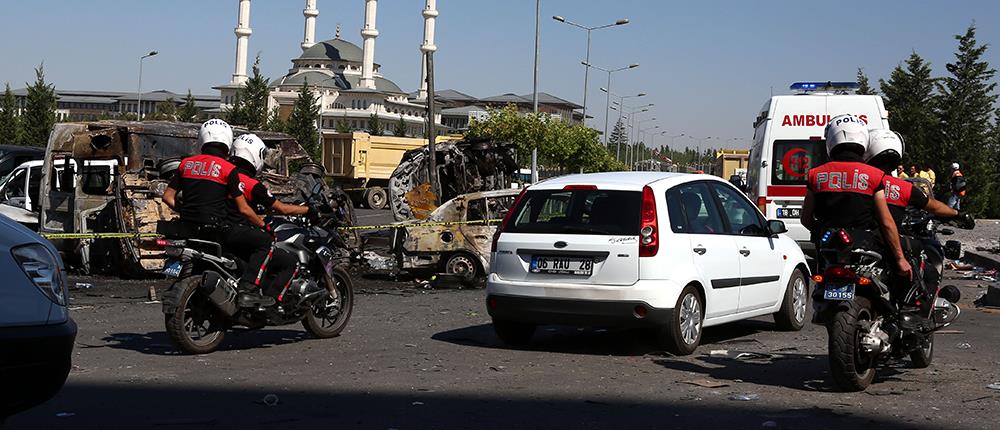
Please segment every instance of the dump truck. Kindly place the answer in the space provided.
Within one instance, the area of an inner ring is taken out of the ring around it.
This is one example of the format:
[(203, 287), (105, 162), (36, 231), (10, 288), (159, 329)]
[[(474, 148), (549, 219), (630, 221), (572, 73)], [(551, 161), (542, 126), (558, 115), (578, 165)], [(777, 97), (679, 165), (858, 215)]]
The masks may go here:
[(744, 183), (746, 179), (750, 151), (748, 150), (725, 149), (716, 152), (716, 162), (714, 168), (714, 173), (718, 176), (729, 181), (735, 175), (739, 175)]
[[(373, 209), (382, 209), (388, 206), (389, 199), (388, 188), (390, 178), (407, 151), (427, 146), (427, 139), (389, 136), (378, 136), (363, 132), (339, 133), (323, 132), (322, 163), (330, 177), (347, 192), (355, 203)], [(460, 136), (445, 135), (437, 137), (436, 142), (442, 143), (460, 139)]]
[[(181, 158), (201, 152), (197, 139), (199, 124), (160, 122), (95, 121), (56, 124), (46, 147), (39, 191), (39, 233), (156, 233), (159, 221), (169, 221), (178, 217), (162, 200), (162, 195)], [(138, 237), (109, 239), (52, 239), (68, 264), (77, 271), (85, 273), (105, 272), (128, 276), (143, 276), (161, 269), (164, 257), (162, 249)], [(290, 165), (312, 160), (292, 136), (280, 133), (256, 132), (270, 149), (265, 159), (265, 171), (259, 177), (277, 197), (293, 193), (295, 185), (289, 175)], [(110, 165), (111, 169), (85, 169), (94, 164)], [(233, 133), (240, 135), (249, 131), (236, 127)], [(115, 162), (98, 164), (99, 160)]]

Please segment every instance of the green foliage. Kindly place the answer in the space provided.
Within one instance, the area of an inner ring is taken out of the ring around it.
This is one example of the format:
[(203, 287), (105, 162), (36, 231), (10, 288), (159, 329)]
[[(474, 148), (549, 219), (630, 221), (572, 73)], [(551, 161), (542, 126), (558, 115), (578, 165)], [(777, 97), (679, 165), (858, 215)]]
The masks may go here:
[(8, 83), (5, 87), (5, 91), (1, 100), (0, 98), (0, 144), (22, 144), (22, 133), (21, 120), (18, 114), (16, 100)]
[(859, 87), (856, 93), (860, 95), (875, 95), (879, 93), (876, 90), (870, 87), (869, 79), (860, 66), (857, 71), (857, 77), (856, 77)]
[(351, 133), (352, 129), (348, 119), (347, 119), (345, 114), (345, 117), (337, 121), (335, 125), (335, 129), (337, 133)]
[(287, 123), (281, 118), (280, 113), (278, 107), (274, 107), (271, 111), (269, 115), (264, 129), (268, 131), (279, 132), (284, 132), (287, 128)]
[(394, 134), (397, 136), (404, 137), (407, 133), (407, 124), (405, 120), (401, 115), (396, 125)]
[(885, 107), (889, 114), (890, 127), (903, 135), (906, 146), (906, 157), (910, 160), (924, 162), (937, 150), (937, 126), (933, 106), (935, 102), (934, 85), (930, 64), (924, 61), (916, 52), (912, 52), (904, 65), (897, 65), (891, 73), (888, 81), (880, 80)]
[(177, 121), (177, 102), (171, 97), (164, 101), (157, 103), (154, 112), (144, 115), (144, 119), (149, 120)]
[(318, 142), (319, 135), (316, 125), (319, 118), (319, 109), (318, 98), (308, 86), (308, 82), (304, 82), (287, 122), (286, 132), (295, 137), (299, 143), (314, 160), (320, 160), (321, 148)]
[(57, 107), (57, 99), (54, 85), (45, 83), (44, 66), (41, 65), (35, 69), (36, 75), (36, 82), (27, 87), (26, 105), (21, 117), (22, 122), (24, 139), (22, 144), (30, 146), (46, 146), (51, 132), (56, 121), (55, 111)]
[(232, 106), (226, 112), (226, 121), (233, 125), (241, 125), (251, 130), (260, 130), (266, 128), (270, 112), (268, 108), (269, 92), (268, 81), (262, 74), (260, 70), (260, 58), (258, 54), (252, 67), (252, 74), (244, 86), (238, 89)]
[(383, 135), (385, 130), (377, 114), (374, 113), (370, 115), (368, 122), (368, 132), (370, 135), (379, 136)]
[(189, 89), (184, 103), (177, 112), (177, 120), (181, 122), (195, 122), (200, 114), (195, 104), (195, 101)]
[(609, 149), (611, 152), (617, 154), (619, 150), (621, 146), (624, 150), (624, 146), (628, 144), (628, 136), (623, 121), (619, 118), (614, 127), (608, 139)]

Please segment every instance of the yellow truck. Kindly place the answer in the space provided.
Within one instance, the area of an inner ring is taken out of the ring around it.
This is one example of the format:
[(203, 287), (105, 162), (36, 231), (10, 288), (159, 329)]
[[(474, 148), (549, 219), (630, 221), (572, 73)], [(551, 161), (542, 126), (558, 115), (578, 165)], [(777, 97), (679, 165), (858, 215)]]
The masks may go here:
[[(373, 209), (381, 209), (386, 207), (388, 202), (388, 194), (387, 190), (390, 177), (406, 151), (425, 146), (428, 139), (390, 136), (374, 136), (364, 132), (339, 133), (331, 132), (323, 132), (322, 163), (328, 174), (349, 193), (354, 201)], [(462, 136), (439, 136), (436, 141), (441, 142), (459, 140)]]
[(713, 173), (724, 179), (729, 180), (735, 175), (739, 175), (745, 184), (750, 151), (748, 150), (725, 149), (716, 152), (716, 161)]

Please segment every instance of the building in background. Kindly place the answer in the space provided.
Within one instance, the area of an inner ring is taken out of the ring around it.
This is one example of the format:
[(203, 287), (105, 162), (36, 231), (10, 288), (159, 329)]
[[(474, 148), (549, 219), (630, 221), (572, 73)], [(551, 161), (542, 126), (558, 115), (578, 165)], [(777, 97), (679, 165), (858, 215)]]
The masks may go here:
[[(124, 113), (136, 114), (138, 98), (135, 92), (63, 90), (56, 88), (57, 106), (56, 115), (57, 121), (89, 121), (107, 118), (115, 118)], [(158, 90), (142, 94), (143, 115), (145, 116), (159, 111), (160, 103), (172, 99), (178, 108), (185, 103), (187, 94), (174, 93), (166, 90)], [(217, 108), (220, 100), (219, 96), (211, 95), (193, 95), (196, 107), (204, 114)], [(12, 90), (20, 110), (26, 106), (27, 88)]]

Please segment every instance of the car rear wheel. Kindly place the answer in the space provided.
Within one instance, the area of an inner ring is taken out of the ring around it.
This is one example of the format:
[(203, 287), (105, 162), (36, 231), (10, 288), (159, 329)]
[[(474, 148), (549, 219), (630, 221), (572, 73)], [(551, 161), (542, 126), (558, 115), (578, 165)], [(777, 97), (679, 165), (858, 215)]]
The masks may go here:
[(471, 255), (464, 253), (457, 253), (450, 256), (445, 265), (445, 273), (456, 277), (462, 285), (469, 287), (475, 287), (480, 276), (480, 271), (478, 265), (475, 260)]
[(659, 330), (658, 337), (661, 344), (670, 352), (676, 355), (689, 355), (694, 352), (700, 342), (703, 330), (704, 308), (704, 302), (699, 292), (692, 284), (683, 289), (674, 308), (670, 322)]
[(370, 209), (379, 210), (383, 209), (386, 206), (388, 199), (385, 189), (376, 186), (368, 189), (365, 193), (365, 200), (367, 205)]
[(809, 305), (809, 291), (805, 276), (797, 269), (792, 272), (786, 288), (780, 311), (774, 314), (774, 319), (777, 326), (780, 330), (789, 331), (799, 331), (804, 327)]

